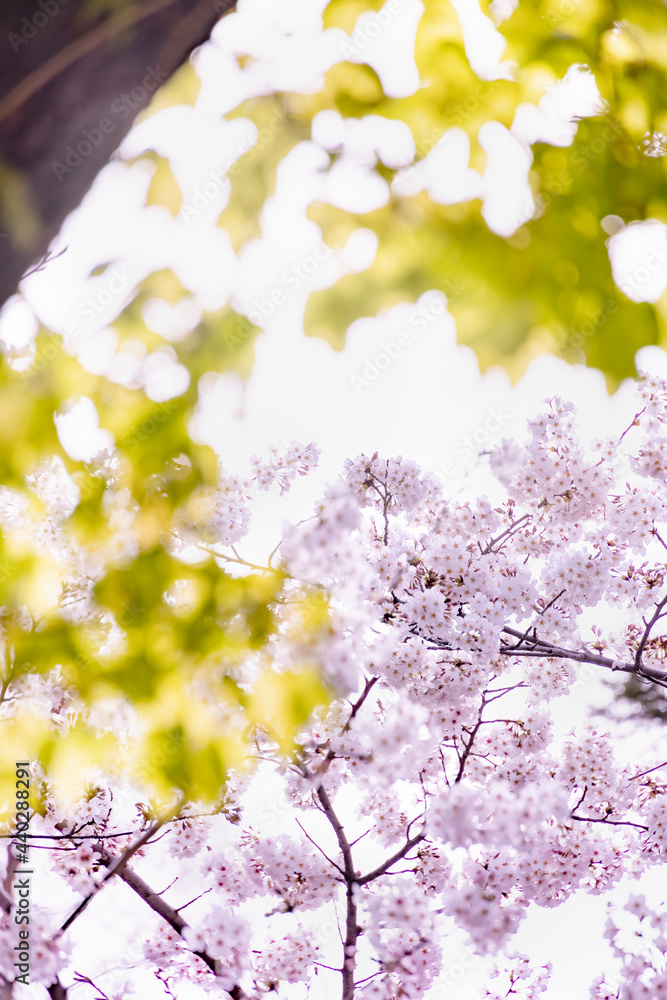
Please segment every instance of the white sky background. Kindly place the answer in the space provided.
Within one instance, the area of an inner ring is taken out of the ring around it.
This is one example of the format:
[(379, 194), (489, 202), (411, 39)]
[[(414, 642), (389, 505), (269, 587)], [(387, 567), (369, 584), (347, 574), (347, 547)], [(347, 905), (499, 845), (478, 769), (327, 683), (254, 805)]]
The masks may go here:
[[(255, 346), (256, 362), (247, 384), (230, 372), (208, 379), (196, 433), (215, 446), (229, 471), (245, 471), (248, 456), (274, 443), (315, 440), (323, 450), (320, 470), (279, 501), (272, 493), (259, 505), (254, 534), (245, 548), (248, 558), (261, 560), (276, 542), (282, 519), (308, 516), (323, 484), (337, 475), (344, 458), (362, 452), (406, 455), (441, 475), (452, 496), (467, 497), (494, 489), (479, 451), (522, 433), (526, 418), (536, 413), (544, 399), (557, 393), (577, 404), (584, 438), (624, 430), (636, 410), (629, 382), (610, 399), (600, 373), (546, 356), (537, 359), (514, 389), (500, 368), (480, 375), (474, 352), (456, 345), (454, 323), (441, 292), (427, 293), (417, 306), (406, 304), (379, 318), (359, 320), (350, 329), (342, 353), (302, 333), (303, 310), (310, 289), (332, 285), (339, 274), (366, 267), (375, 252), (372, 233), (324, 254), (319, 229), (305, 217), (307, 203), (317, 196), (356, 210), (384, 203), (386, 183), (371, 173), (374, 144), (386, 161), (409, 162), (415, 145), (400, 127), (382, 132), (381, 122), (359, 129), (330, 115), (317, 120), (313, 142), (300, 144), (280, 168), (276, 194), (265, 207), (262, 237), (234, 256), (227, 234), (215, 225), (230, 193), (223, 181), (195, 217), (173, 219), (165, 208), (143, 208), (151, 169), (114, 162), (104, 169), (81, 208), (68, 219), (53, 250), (69, 250), (22, 284), (29, 306), (16, 299), (0, 314), (0, 336), (8, 344), (27, 345), (37, 330), (32, 311), (51, 329), (62, 332), (73, 319), (79, 324), (71, 346), (87, 366), (121, 380), (131, 378), (157, 400), (182, 390), (183, 373), (166, 352), (157, 362), (143, 359), (141, 348), (117, 353), (111, 325), (143, 277), (166, 266), (173, 268), (194, 297), (179, 316), (146, 316), (173, 337), (197, 324), (201, 309), (217, 309), (229, 301), (242, 312), (256, 309), (278, 289), (285, 299), (266, 319)], [(131, 158), (150, 146), (168, 158), (188, 206), (211, 175), (238, 157), (242, 142), (253, 139), (254, 126), (246, 121), (225, 122), (220, 117), (246, 99), (276, 89), (318, 89), (321, 72), (341, 57), (342, 31), (321, 32), (322, 0), (239, 0), (238, 13), (225, 18), (195, 62), (203, 85), (196, 107), (170, 108), (139, 125), (123, 143), (122, 153)], [(590, 80), (577, 73), (536, 107), (524, 106), (511, 132), (490, 124), (483, 139), (490, 163), (483, 177), (468, 169), (466, 143), (456, 129), (409, 178), (396, 181), (428, 188), (436, 200), (481, 197), (486, 222), (503, 236), (516, 230), (516, 212), (531, 216), (526, 143), (541, 138), (562, 146), (573, 141), (572, 113), (595, 109)], [(546, 998), (586, 999), (590, 979), (608, 963), (609, 952), (595, 932), (604, 921), (600, 900), (583, 896), (555, 910), (538, 912), (525, 922), (516, 943), (540, 964), (553, 958), (557, 971)], [(401, 0), (400, 10), (358, 58), (375, 67), (387, 93), (412, 94), (418, 82), (410, 47), (422, 9), (420, 0)], [(456, 0), (470, 61), (485, 78), (508, 74), (497, 32), (472, 0)], [(619, 286), (641, 266), (666, 227), (641, 225), (623, 228), (614, 238), (612, 266)], [(484, 980), (484, 962), (468, 960), (463, 937), (451, 946), (451, 962), (464, 962), (465, 974), (454, 964), (450, 980), (432, 992), (437, 999), (468, 1000)], [(81, 920), (80, 968), (89, 965), (84, 952), (100, 947), (88, 934), (100, 932), (108, 960), (116, 921), (114, 902), (127, 891), (121, 886), (105, 889), (110, 906), (97, 906), (97, 928), (87, 933)], [(640, 368), (667, 375), (667, 357), (657, 349), (645, 348), (637, 358)], [(667, 284), (667, 271), (662, 264), (636, 295), (654, 302)], [(317, 170), (343, 134), (347, 154), (328, 178)], [(116, 261), (118, 275), (109, 304), (110, 276), (88, 277), (101, 261)], [(313, 259), (317, 264), (307, 279), (286, 283), (285, 271)], [(93, 319), (82, 323), (77, 307), (90, 294), (96, 301)], [(78, 449), (93, 451), (102, 441), (90, 427)], [(258, 58), (248, 71), (240, 71), (235, 52), (249, 52)], [(315, 1000), (328, 996), (322, 979), (309, 994)], [(145, 996), (163, 996), (161, 987), (145, 985)]]

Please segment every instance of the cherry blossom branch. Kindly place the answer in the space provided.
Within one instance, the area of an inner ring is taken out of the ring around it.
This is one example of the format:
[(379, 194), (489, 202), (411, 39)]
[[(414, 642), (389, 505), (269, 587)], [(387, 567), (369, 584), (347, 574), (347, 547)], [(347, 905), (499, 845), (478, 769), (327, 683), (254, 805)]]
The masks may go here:
[(635, 823), (631, 821), (623, 820), (615, 820), (604, 817), (591, 817), (579, 816), (572, 813), (570, 817), (573, 820), (594, 823), (599, 823), (607, 825), (621, 825), (630, 826), (648, 831), (649, 827), (643, 824)]
[[(80, 840), (94, 840), (98, 841), (118, 839), (123, 837), (140, 835), (143, 831), (135, 829), (136, 830), (114, 831), (110, 833), (101, 833), (83, 834), (73, 830), (66, 833), (52, 834), (39, 834), (26, 831), (24, 836), (32, 840), (48, 840), (52, 841), (69, 840), (78, 842), (69, 848), (59, 848), (63, 850), (74, 850)], [(206, 812), (178, 815), (165, 819), (163, 825), (189, 820), (219, 815), (225, 804), (221, 808)], [(0, 833), (0, 839), (10, 839), (14, 837), (13, 833)], [(80, 830), (94, 822), (91, 819), (77, 828)], [(34, 844), (34, 848), (41, 845)]]
[(477, 734), (483, 722), (482, 716), (486, 703), (486, 692), (483, 692), (477, 721), (469, 735), (468, 742), (465, 744), (463, 752), (459, 758), (459, 769), (455, 778), (454, 783), (459, 783), (462, 779), (466, 763), (472, 749), (473, 744)]
[[(325, 814), (335, 832), (344, 862), (344, 878), (346, 885), (346, 929), (342, 973), (342, 1000), (354, 1000), (354, 973), (356, 962), (356, 952), (359, 929), (357, 921), (357, 908), (355, 889), (358, 880), (354, 866), (351, 848), (343, 827), (332, 805), (330, 797), (321, 783), (316, 789), (316, 793)], [(304, 771), (308, 772), (304, 765)]]
[[(182, 937), (185, 928), (189, 925), (176, 909), (171, 906), (144, 881), (136, 872), (125, 865), (120, 865), (121, 857), (115, 858), (102, 843), (95, 846), (95, 853), (99, 855), (101, 863), (109, 868), (109, 874), (115, 874), (131, 888), (136, 894), (140, 896), (149, 907), (163, 919)], [(201, 959), (214, 974), (216, 974), (216, 960), (205, 951), (193, 951), (192, 953)], [(241, 986), (237, 985), (226, 991), (232, 996), (233, 1000), (248, 1000), (247, 995)]]
[(652, 627), (661, 618), (667, 614), (663, 609), (667, 603), (667, 595), (661, 601), (656, 604), (656, 609), (648, 624), (643, 617), (645, 628), (639, 643), (635, 656), (635, 666), (641, 669), (641, 658), (647, 642), (649, 638)]
[(120, 874), (130, 858), (148, 842), (151, 838), (174, 814), (179, 812), (183, 805), (183, 796), (178, 804), (164, 817), (157, 820), (146, 829), (121, 855), (116, 858), (102, 880), (97, 884), (89, 895), (83, 899), (61, 926), (60, 931), (65, 932), (89, 904), (94, 897), (99, 893), (109, 879), (115, 874)]
[(663, 548), (667, 549), (667, 544), (658, 531), (654, 526), (651, 530), (650, 534), (657, 538), (663, 547)]
[(317, 842), (309, 835), (299, 820), (295, 819), (297, 824), (306, 837), (323, 856), (332, 867), (335, 867), (343, 876), (344, 874), (343, 869), (327, 855)]
[(391, 497), (387, 486), (386, 485), (383, 500), (383, 514), (385, 526), (383, 538), (383, 542), (385, 546), (388, 544), (388, 529), (389, 525), (388, 520), (388, 507)]
[[(334, 809), (324, 785), (320, 782), (314, 789), (322, 810), (334, 830), (343, 859), (342, 875), (346, 888), (346, 932), (343, 944), (344, 949), (342, 970), (342, 1000), (354, 1000), (354, 975), (356, 960), (357, 937), (360, 932), (357, 920), (357, 904), (355, 891), (358, 883), (358, 878), (354, 865), (351, 846), (341, 822)], [(311, 781), (316, 775), (294, 754), (293, 761), (304, 778)], [(326, 760), (334, 759), (330, 750)]]
[(43, 271), (46, 264), (62, 256), (68, 249), (67, 245), (58, 254), (53, 254), (50, 250), (45, 253), (32, 268), (25, 272), (22, 276), (22, 280), (31, 275), (40, 271)]
[[(522, 681), (513, 685), (502, 688), (495, 689), (489, 688), (486, 691), (486, 703), (489, 704), (498, 699), (504, 696), (511, 691), (514, 690), (527, 687), (526, 681)], [(490, 693), (491, 697), (487, 697)]]
[[(643, 664), (639, 666), (634, 662), (628, 662), (610, 658), (584, 650), (573, 650), (558, 646), (550, 642), (534, 636), (523, 641), (529, 645), (525, 648), (519, 648), (513, 645), (501, 644), (500, 653), (504, 655), (548, 657), (566, 659), (606, 667), (614, 671), (621, 671), (633, 674), (652, 681), (667, 688), (667, 673), (650, 667)], [(516, 638), (521, 638), (523, 633), (506, 625), (501, 631)]]
[(636, 780), (663, 767), (667, 765), (667, 761), (660, 764), (656, 765), (637, 774), (633, 776), (628, 780), (631, 781)]
[(204, 543), (198, 543), (197, 547), (211, 554), (215, 557), (225, 561), (235, 563), (249, 568), (258, 572), (272, 574), (277, 573), (275, 569), (269, 566), (264, 566), (250, 562), (240, 557), (232, 547), (235, 554), (232, 556), (219, 552), (215, 548)]
[(365, 875), (357, 878), (357, 883), (361, 886), (369, 883), (381, 876), (387, 873), (392, 866), (407, 855), (412, 848), (425, 839), (426, 835), (425, 828), (420, 833), (406, 840), (405, 844), (395, 852), (381, 864)]
[(357, 700), (352, 706), (351, 712), (343, 730), (344, 732), (348, 731), (352, 719), (356, 716), (363, 705), (368, 695), (379, 679), (377, 675), (366, 680), (364, 688), (361, 694)]
[[(54, 982), (48, 986), (47, 991), (53, 1000), (67, 1000), (67, 990), (56, 975)], [(11, 1000), (13, 989), (13, 985), (4, 975), (0, 974), (0, 1000)], [(0, 894), (0, 909), (6, 914), (10, 914), (13, 903), (12, 898), (8, 893), (9, 885), (6, 889), (3, 884)], [(16, 859), (8, 847), (8, 856), (7, 871), (9, 884), (13, 881), (13, 876), (16, 865)]]
[(499, 542), (507, 539), (507, 537), (514, 533), (515, 529), (524, 522), (531, 519), (532, 515), (528, 513), (526, 513), (512, 523), (508, 528), (495, 538), (490, 541), (485, 548), (482, 548), (481, 543), (478, 542), (481, 554), (485, 555), (499, 550), (494, 550), (493, 546)]
[(640, 411), (637, 412), (631, 422), (621, 435), (618, 443), (620, 444), (623, 439), (630, 430), (635, 426), (639, 426), (639, 418), (645, 411), (647, 407), (643, 407)]
[[(553, 597), (538, 613), (538, 617), (543, 616), (567, 590), (564, 587), (560, 592)], [(521, 646), (524, 641), (532, 630), (536, 636), (536, 625), (529, 625), (524, 633), (515, 645), (515, 648)]]
[[(381, 479), (372, 472), (370, 464), (366, 466), (365, 471), (368, 477), (364, 484), (366, 486), (371, 486), (379, 496), (383, 503), (383, 514), (384, 524), (383, 543), (386, 547), (388, 543), (388, 509), (392, 496), (389, 490), (387, 481)], [(377, 458), (377, 453), (372, 457)], [(379, 486), (383, 487), (380, 490)]]

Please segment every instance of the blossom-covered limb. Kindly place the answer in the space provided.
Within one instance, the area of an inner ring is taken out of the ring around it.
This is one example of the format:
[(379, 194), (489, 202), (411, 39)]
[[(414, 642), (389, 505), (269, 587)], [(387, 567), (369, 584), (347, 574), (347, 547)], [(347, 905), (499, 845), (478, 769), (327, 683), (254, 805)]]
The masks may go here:
[(358, 878), (357, 881), (360, 886), (374, 881), (392, 868), (394, 864), (405, 857), (413, 847), (425, 840), (426, 836), (426, 832), (424, 828), (420, 833), (408, 838), (402, 847), (400, 848), (382, 863), (370, 872), (365, 875)]
[(635, 667), (639, 670), (643, 670), (642, 660), (642, 656), (653, 627), (659, 620), (667, 615), (667, 613), (664, 609), (667, 604), (667, 594), (661, 601), (657, 603), (654, 613), (648, 622), (644, 619), (645, 628), (639, 642), (635, 656)]
[[(189, 925), (176, 909), (172, 907), (157, 893), (132, 869), (128, 867), (126, 863), (120, 865), (121, 858), (112, 856), (102, 844), (98, 844), (94, 850), (100, 857), (100, 862), (111, 870), (137, 894), (141, 897), (148, 906), (168, 923), (179, 935), (183, 936), (183, 932)], [(204, 950), (193, 950), (193, 954), (200, 958), (215, 975), (217, 961)], [(247, 996), (243, 988), (235, 984), (228, 992), (234, 1000), (247, 1000)]]
[(533, 636), (526, 638), (517, 630), (505, 625), (502, 632), (523, 640), (527, 648), (519, 648), (515, 646), (501, 645), (500, 653), (504, 655), (524, 656), (535, 656), (545, 658), (552, 657), (603, 666), (613, 670), (631, 673), (655, 682), (662, 686), (667, 686), (667, 673), (643, 664), (638, 666), (635, 662), (622, 661), (584, 650), (576, 650), (564, 648)]
[(342, 974), (342, 1000), (353, 1000), (355, 991), (354, 974), (356, 959), (357, 938), (359, 932), (357, 916), (357, 903), (356, 894), (358, 881), (354, 866), (351, 847), (342, 824), (333, 808), (329, 795), (321, 783), (315, 790), (323, 811), (335, 832), (344, 862), (344, 877), (346, 885), (346, 928)]
[(471, 752), (476, 737), (483, 722), (483, 713), (486, 703), (486, 692), (483, 692), (478, 714), (477, 720), (473, 728), (469, 731), (467, 741), (464, 741), (464, 748), (459, 758), (459, 768), (455, 780), (455, 784), (459, 783), (463, 777), (466, 763)]
[(61, 927), (62, 931), (66, 931), (88, 905), (92, 899), (104, 886), (114, 874), (119, 874), (133, 855), (142, 848), (167, 821), (182, 808), (183, 802), (182, 797), (177, 806), (168, 814), (152, 823), (121, 855), (115, 858), (101, 882), (97, 884), (90, 894), (84, 898), (81, 902), (64, 922)]

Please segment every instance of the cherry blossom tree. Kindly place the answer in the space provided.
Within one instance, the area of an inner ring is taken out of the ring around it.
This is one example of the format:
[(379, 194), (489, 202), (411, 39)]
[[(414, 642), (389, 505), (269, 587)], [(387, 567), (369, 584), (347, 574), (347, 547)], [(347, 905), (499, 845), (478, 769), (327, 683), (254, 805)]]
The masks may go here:
[[(170, 807), (158, 810), (129, 775), (95, 767), (75, 801), (62, 799), (45, 762), (30, 762), (30, 782), (40, 792), (28, 835), (13, 835), (3, 879), (0, 967), (7, 991), (16, 977), (17, 865), (48, 863), (62, 888), (53, 905), (33, 908), (30, 926), (30, 980), (62, 1000), (77, 983), (77, 996), (128, 997), (139, 968), (153, 972), (157, 995), (179, 996), (184, 984), (239, 1000), (275, 991), (287, 997), (304, 982), (316, 997), (335, 988), (343, 1000), (393, 1000), (424, 997), (443, 975), (443, 940), (462, 929), (479, 955), (496, 957), (485, 996), (535, 998), (546, 990), (550, 972), (516, 951), (512, 939), (531, 906), (554, 908), (577, 893), (600, 894), (661, 864), (667, 836), (666, 762), (649, 749), (641, 760), (593, 718), (569, 731), (556, 724), (558, 711), (604, 673), (666, 688), (665, 642), (658, 629), (667, 612), (666, 577), (667, 383), (645, 376), (638, 382), (638, 413), (618, 440), (580, 441), (572, 405), (555, 397), (529, 425), (524, 442), (505, 441), (489, 460), (503, 499), (453, 502), (435, 478), (405, 458), (362, 455), (348, 462), (308, 519), (285, 529), (280, 545), (263, 568), (244, 558), (238, 546), (249, 529), (255, 492), (288, 485), (315, 464), (314, 446), (254, 460), (251, 476), (223, 483), (203, 541), (191, 509), (174, 544), (182, 558), (208, 558), (242, 573), (273, 574), (280, 565), (282, 584), (272, 603), (279, 626), (227, 673), (241, 694), (267, 661), (275, 673), (317, 667), (331, 699), (291, 736), (271, 721), (279, 688), (269, 689), (262, 713), (247, 713), (248, 752), (230, 770), (214, 804), (185, 799), (175, 783)], [(667, 995), (667, 919), (635, 891), (606, 924), (617, 967), (589, 987), (591, 1000), (630, 1000)], [(137, 911), (125, 904), (118, 921), (134, 921), (138, 950), (120, 976), (72, 966), (77, 931), (119, 881), (135, 895)], [(15, 713), (32, 700), (56, 728), (74, 725), (83, 708), (58, 670), (44, 678), (28, 673), (5, 687), (3, 711)], [(130, 742), (136, 737), (130, 705), (98, 722)], [(225, 708), (201, 725), (238, 725)], [(159, 886), (149, 877), (151, 862), (164, 867)], [(201, 678), (182, 675), (183, 697)]]

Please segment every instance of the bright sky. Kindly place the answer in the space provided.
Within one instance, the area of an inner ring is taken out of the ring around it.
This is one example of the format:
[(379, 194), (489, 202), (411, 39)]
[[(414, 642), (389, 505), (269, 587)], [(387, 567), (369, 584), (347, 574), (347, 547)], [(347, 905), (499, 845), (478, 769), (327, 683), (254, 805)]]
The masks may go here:
[[(331, 113), (316, 120), (312, 141), (295, 148), (279, 171), (277, 191), (264, 210), (262, 238), (245, 247), (237, 260), (226, 233), (215, 224), (230, 195), (225, 179), (212, 186), (198, 215), (174, 219), (164, 208), (143, 206), (152, 171), (147, 165), (113, 162), (102, 172), (80, 210), (68, 219), (53, 248), (69, 250), (22, 284), (23, 295), (0, 312), (0, 336), (7, 344), (28, 345), (37, 330), (33, 313), (52, 330), (64, 332), (72, 320), (78, 324), (70, 346), (90, 369), (145, 388), (154, 400), (182, 392), (186, 375), (167, 348), (157, 360), (143, 358), (140, 345), (117, 352), (113, 322), (143, 277), (163, 267), (172, 267), (193, 295), (178, 312), (154, 302), (145, 321), (172, 340), (197, 324), (202, 309), (217, 309), (229, 301), (241, 311), (269, 311), (271, 292), (282, 291), (282, 302), (263, 319), (252, 376), (245, 384), (234, 374), (211, 375), (202, 388), (202, 409), (192, 431), (215, 446), (229, 471), (244, 470), (249, 455), (264, 451), (269, 443), (315, 440), (323, 450), (320, 470), (281, 501), (272, 496), (262, 505), (246, 554), (260, 560), (275, 543), (282, 519), (307, 517), (323, 483), (337, 475), (344, 458), (362, 451), (407, 455), (441, 476), (452, 496), (470, 496), (493, 489), (480, 452), (518, 434), (543, 400), (557, 393), (576, 402), (585, 436), (623, 430), (634, 413), (629, 383), (609, 398), (601, 374), (545, 356), (536, 359), (515, 388), (501, 369), (481, 375), (473, 351), (457, 345), (455, 326), (441, 292), (428, 293), (415, 305), (405, 304), (380, 317), (354, 322), (341, 353), (302, 333), (303, 310), (310, 290), (334, 284), (340, 274), (365, 268), (375, 253), (374, 236), (362, 233), (344, 247), (323, 248), (319, 229), (305, 217), (306, 204), (317, 196), (353, 210), (385, 203), (386, 183), (370, 171), (373, 147), (397, 166), (411, 161), (415, 145), (406, 129), (378, 121), (360, 129)], [(238, 13), (225, 18), (196, 58), (203, 89), (195, 107), (174, 107), (142, 122), (123, 143), (122, 154), (130, 159), (150, 146), (168, 158), (189, 207), (198, 190), (254, 140), (254, 126), (248, 120), (224, 121), (220, 117), (246, 99), (276, 88), (317, 89), (322, 71), (341, 58), (342, 32), (321, 32), (322, 0), (239, 0)], [(524, 106), (511, 132), (491, 124), (484, 138), (490, 163), (483, 177), (468, 168), (467, 137), (453, 129), (422, 166), (395, 182), (428, 189), (437, 201), (480, 196), (488, 225), (507, 236), (532, 214), (527, 143), (540, 138), (563, 146), (573, 141), (572, 113), (592, 113), (598, 99), (590, 76), (574, 71), (536, 106)], [(584, 898), (552, 911), (539, 911), (526, 921), (517, 941), (539, 964), (553, 958), (558, 972), (546, 997), (585, 1000), (588, 980), (609, 961), (606, 948), (592, 930), (604, 920), (598, 899)], [(419, 83), (409, 48), (423, 7), (419, 0), (401, 0), (400, 10), (362, 51), (390, 94), (411, 94)], [(646, 223), (622, 228), (609, 240), (615, 281), (632, 296), (654, 302), (667, 284), (667, 264), (659, 261), (648, 282), (633, 287), (632, 278), (665, 236), (665, 226)], [(457, 0), (469, 58), (482, 77), (508, 74), (496, 29), (472, 0)], [(450, 943), (450, 976), (431, 995), (438, 1000), (469, 1000), (486, 967), (460, 943)], [(87, 455), (103, 444), (88, 412), (78, 411), (87, 428), (62, 439), (73, 455)], [(646, 347), (638, 357), (639, 367), (667, 375), (664, 353)], [(327, 148), (343, 139), (347, 152), (334, 173), (322, 175)], [(98, 930), (108, 942), (114, 937), (114, 907), (98, 907)], [(95, 266), (113, 260), (113, 276), (88, 277)], [(251, 53), (257, 59), (242, 73), (235, 53)], [(78, 306), (92, 295), (92, 317), (83, 320)], [(105, 889), (120, 901), (125, 888)], [(82, 949), (95, 946), (82, 937)]]

